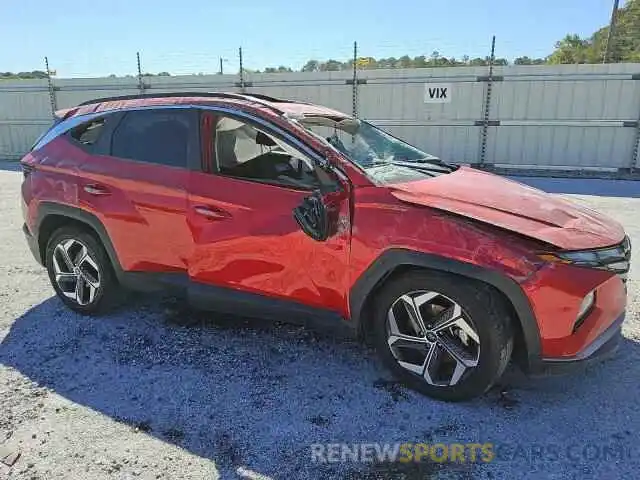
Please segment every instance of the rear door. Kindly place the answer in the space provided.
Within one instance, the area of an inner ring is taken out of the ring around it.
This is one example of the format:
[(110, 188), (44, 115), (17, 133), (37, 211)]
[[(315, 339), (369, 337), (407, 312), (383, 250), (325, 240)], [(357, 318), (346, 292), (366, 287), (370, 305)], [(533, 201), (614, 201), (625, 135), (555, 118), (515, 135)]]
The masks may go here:
[[(243, 311), (249, 307), (251, 298), (240, 293), (255, 294), (257, 314), (264, 316), (269, 312), (259, 310), (282, 300), (330, 311), (345, 315), (350, 240), (348, 191), (342, 188), (337, 179), (315, 166), (310, 154), (281, 132), (275, 131), (251, 119), (206, 111), (202, 115), (202, 159), (200, 170), (192, 173), (189, 183), (189, 200), (188, 219), (193, 234), (194, 248), (189, 263), (189, 275), (192, 282), (191, 291), (197, 299), (208, 294), (216, 299), (218, 308), (224, 308), (224, 303), (237, 299)], [(293, 212), (314, 190), (333, 189), (331, 195), (336, 223), (341, 219), (342, 228), (334, 230), (331, 236), (324, 241), (316, 241), (303, 232), (294, 218)], [(215, 291), (222, 286), (226, 291)]]
[(80, 193), (86, 202), (92, 203), (92, 209), (98, 212), (113, 242), (124, 270), (164, 273), (183, 273), (186, 280), (187, 262), (192, 244), (192, 240), (186, 217), (188, 169), (189, 159), (199, 157), (197, 111), (185, 108), (154, 108), (125, 112), (112, 130), (105, 154), (94, 158), (90, 166), (89, 174), (83, 175)]

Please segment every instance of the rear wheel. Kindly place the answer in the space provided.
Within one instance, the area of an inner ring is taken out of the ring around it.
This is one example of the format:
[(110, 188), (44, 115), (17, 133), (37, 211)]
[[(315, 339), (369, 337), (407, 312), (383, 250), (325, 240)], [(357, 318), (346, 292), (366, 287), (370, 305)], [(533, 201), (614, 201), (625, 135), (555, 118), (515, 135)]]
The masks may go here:
[(374, 335), (377, 350), (385, 365), (410, 387), (434, 398), (451, 401), (464, 400), (481, 394), (487, 390), (499, 379), (507, 365), (512, 351), (513, 337), (509, 315), (502, 298), (496, 291), (486, 284), (439, 272), (414, 271), (397, 278), (384, 286), (376, 301)]
[(101, 313), (113, 306), (119, 296), (119, 288), (109, 259), (102, 245), (91, 233), (79, 227), (72, 226), (61, 228), (53, 233), (47, 244), (46, 253), (46, 265), (51, 283), (60, 299), (71, 309), (82, 314), (94, 314)]

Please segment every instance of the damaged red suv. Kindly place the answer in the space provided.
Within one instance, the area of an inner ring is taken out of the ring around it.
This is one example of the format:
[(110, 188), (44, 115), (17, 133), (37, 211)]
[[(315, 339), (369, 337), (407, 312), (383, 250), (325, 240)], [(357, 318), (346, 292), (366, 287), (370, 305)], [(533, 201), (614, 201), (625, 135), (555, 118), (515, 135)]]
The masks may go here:
[(167, 289), (185, 296), (192, 305), (237, 314), (305, 322), (319, 322), (348, 330), (374, 344), (387, 367), (409, 386), (437, 399), (462, 400), (481, 394), (499, 379), (510, 359), (533, 374), (599, 359), (616, 349), (624, 317), (631, 244), (619, 224), (602, 215), (563, 199), (483, 171), (447, 164), (366, 122), (328, 108), (255, 94), (185, 93), (120, 97), (96, 100), (59, 112), (57, 121), (22, 160), (24, 175), (22, 190), (26, 239), (37, 260), (46, 267), (54, 290), (68, 307), (83, 314), (98, 314), (116, 302), (124, 288), (148, 290)]

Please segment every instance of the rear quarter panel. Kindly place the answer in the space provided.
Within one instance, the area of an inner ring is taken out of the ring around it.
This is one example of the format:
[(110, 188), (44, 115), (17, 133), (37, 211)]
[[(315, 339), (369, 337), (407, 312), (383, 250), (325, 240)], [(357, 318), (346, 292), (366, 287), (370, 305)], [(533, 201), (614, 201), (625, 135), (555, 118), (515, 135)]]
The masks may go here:
[[(58, 137), (40, 150), (32, 153), (30, 161), (37, 163), (37, 167), (23, 187), (30, 229), (36, 226), (40, 202), (52, 202), (78, 208), (96, 216), (104, 226), (113, 244), (122, 268), (126, 271), (144, 270), (153, 271), (186, 271), (186, 253), (192, 244), (185, 217), (186, 201), (187, 170), (129, 161), (107, 156), (89, 154), (63, 137)], [(94, 196), (87, 193), (83, 186), (95, 183), (108, 186), (109, 196)]]

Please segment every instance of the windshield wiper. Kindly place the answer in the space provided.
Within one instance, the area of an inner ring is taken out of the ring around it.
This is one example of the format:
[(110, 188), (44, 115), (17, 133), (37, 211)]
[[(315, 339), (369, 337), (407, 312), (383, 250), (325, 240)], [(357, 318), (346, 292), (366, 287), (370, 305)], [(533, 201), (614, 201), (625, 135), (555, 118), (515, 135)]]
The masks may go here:
[(416, 169), (425, 172), (449, 173), (456, 170), (456, 166), (445, 163), (437, 157), (433, 156), (430, 156), (415, 160), (374, 160), (360, 165), (365, 169), (374, 167), (387, 166), (393, 165)]
[(364, 169), (397, 167), (402, 167), (412, 169), (428, 175), (435, 176), (441, 173), (448, 173), (448, 170), (440, 169), (434, 164), (427, 165), (423, 163), (419, 164), (415, 162), (384, 161), (375, 161), (362, 166)]
[(416, 160), (412, 160), (412, 162), (419, 163), (432, 163), (439, 164), (444, 162), (439, 158), (435, 156), (429, 156), (427, 157), (421, 158)]
[(429, 171), (434, 172), (449, 173), (456, 168), (443, 162), (438, 159), (438, 162), (431, 159), (422, 159), (419, 161), (394, 161), (388, 162), (395, 165), (418, 169), (422, 171)]

